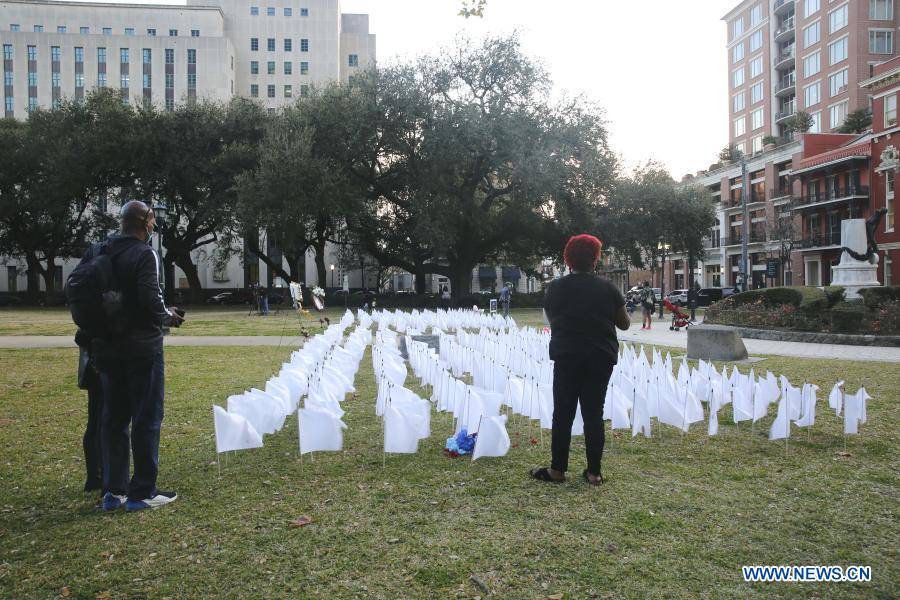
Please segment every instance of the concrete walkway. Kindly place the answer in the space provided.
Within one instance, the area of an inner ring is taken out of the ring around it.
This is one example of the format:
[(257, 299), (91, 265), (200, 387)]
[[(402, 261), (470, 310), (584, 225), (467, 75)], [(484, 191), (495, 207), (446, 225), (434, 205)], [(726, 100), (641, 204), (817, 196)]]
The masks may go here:
[[(900, 348), (822, 344), (745, 339), (744, 343), (751, 356), (769, 355), (817, 359), (849, 360), (900, 363)], [(166, 336), (165, 346), (282, 346), (286, 348), (299, 348), (303, 338), (294, 336)], [(661, 321), (655, 319), (651, 331), (641, 331), (639, 322), (633, 324), (628, 332), (618, 332), (620, 341), (639, 344), (665, 346), (686, 349), (687, 334), (684, 330), (677, 332), (668, 330), (669, 320)], [(75, 347), (72, 336), (0, 336), (0, 348), (24, 349), (29, 348), (60, 348)]]

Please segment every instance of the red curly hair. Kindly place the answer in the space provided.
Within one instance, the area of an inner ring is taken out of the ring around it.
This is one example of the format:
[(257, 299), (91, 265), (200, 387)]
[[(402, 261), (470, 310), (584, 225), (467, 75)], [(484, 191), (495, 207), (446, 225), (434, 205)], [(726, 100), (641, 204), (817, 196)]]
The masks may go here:
[(566, 264), (570, 269), (583, 272), (588, 272), (593, 270), (599, 258), (602, 245), (599, 239), (592, 235), (586, 234), (581, 234), (570, 237), (566, 245), (564, 251), (564, 260)]

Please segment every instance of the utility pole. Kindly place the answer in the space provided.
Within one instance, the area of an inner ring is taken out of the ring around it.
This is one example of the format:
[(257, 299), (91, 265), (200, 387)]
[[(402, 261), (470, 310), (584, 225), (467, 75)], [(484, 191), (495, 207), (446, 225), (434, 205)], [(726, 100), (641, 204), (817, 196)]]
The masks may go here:
[(742, 287), (740, 291), (747, 291), (748, 287), (748, 245), (750, 233), (750, 223), (748, 205), (748, 197), (750, 193), (750, 183), (748, 175), (746, 158), (742, 153), (741, 160), (742, 192), (741, 196), (742, 216), (741, 262)]

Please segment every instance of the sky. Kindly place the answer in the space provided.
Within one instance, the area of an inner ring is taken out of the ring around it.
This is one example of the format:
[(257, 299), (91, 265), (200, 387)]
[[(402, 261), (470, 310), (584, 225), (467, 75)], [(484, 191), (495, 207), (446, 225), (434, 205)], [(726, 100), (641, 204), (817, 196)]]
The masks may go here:
[[(370, 14), (370, 31), (376, 35), (377, 59), (382, 64), (440, 52), (462, 31), (472, 39), (518, 31), (525, 53), (544, 64), (559, 94), (582, 95), (604, 108), (608, 124), (610, 145), (628, 171), (649, 160), (661, 162), (675, 178), (707, 168), (728, 141), (726, 25), (720, 20), (739, 0), (488, 0), (483, 19), (457, 17), (462, 0), (341, 0), (342, 12)], [(167, 4), (184, 4), (184, 0), (155, 0)]]

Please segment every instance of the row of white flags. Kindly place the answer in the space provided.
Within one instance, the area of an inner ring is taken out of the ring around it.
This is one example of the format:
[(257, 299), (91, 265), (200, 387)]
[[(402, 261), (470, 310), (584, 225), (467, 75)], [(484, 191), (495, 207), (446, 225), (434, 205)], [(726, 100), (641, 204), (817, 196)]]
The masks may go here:
[[(470, 310), (399, 312), (345, 313), (341, 321), (305, 343), (264, 387), (227, 398), (227, 411), (214, 406), (217, 452), (262, 447), (262, 436), (282, 430), (287, 415), (298, 412), (300, 453), (342, 450), (344, 425), (341, 403), (351, 391), (358, 367), (367, 346), (373, 343), (372, 358), (377, 386), (375, 414), (383, 419), (385, 453), (416, 453), (418, 442), (431, 436), (431, 409), (453, 413), (456, 432), (478, 433), (473, 457), (506, 455), (510, 446), (503, 409), (539, 421), (540, 428), (552, 428), (553, 365), (548, 352), (549, 334), (528, 328), (519, 329), (513, 320)], [(730, 404), (733, 422), (755, 422), (767, 416), (770, 406), (777, 403), (776, 416), (769, 433), (770, 440), (783, 439), (791, 435), (791, 427), (811, 427), (815, 423), (818, 386), (806, 383), (797, 387), (784, 377), (740, 372), (736, 366), (718, 371), (704, 360), (692, 369), (683, 358), (677, 369), (668, 354), (665, 358), (654, 348), (649, 359), (644, 351), (625, 344), (608, 386), (603, 416), (614, 429), (631, 429), (632, 435), (652, 436), (652, 421), (687, 431), (691, 425), (705, 420), (708, 435), (718, 435), (718, 414)], [(828, 397), (829, 407), (839, 416), (843, 409), (845, 434), (856, 434), (860, 423), (866, 423), (866, 389), (845, 396), (842, 381), (835, 384)], [(431, 399), (423, 398), (407, 387), (408, 369), (398, 347), (403, 333), (410, 363), (420, 386), (431, 386)], [(439, 353), (410, 336), (428, 331), (440, 337)], [(573, 426), (573, 436), (584, 433), (580, 408)], [(359, 321), (352, 334), (343, 336), (354, 321)], [(471, 386), (461, 380), (469, 374), (472, 378)]]

